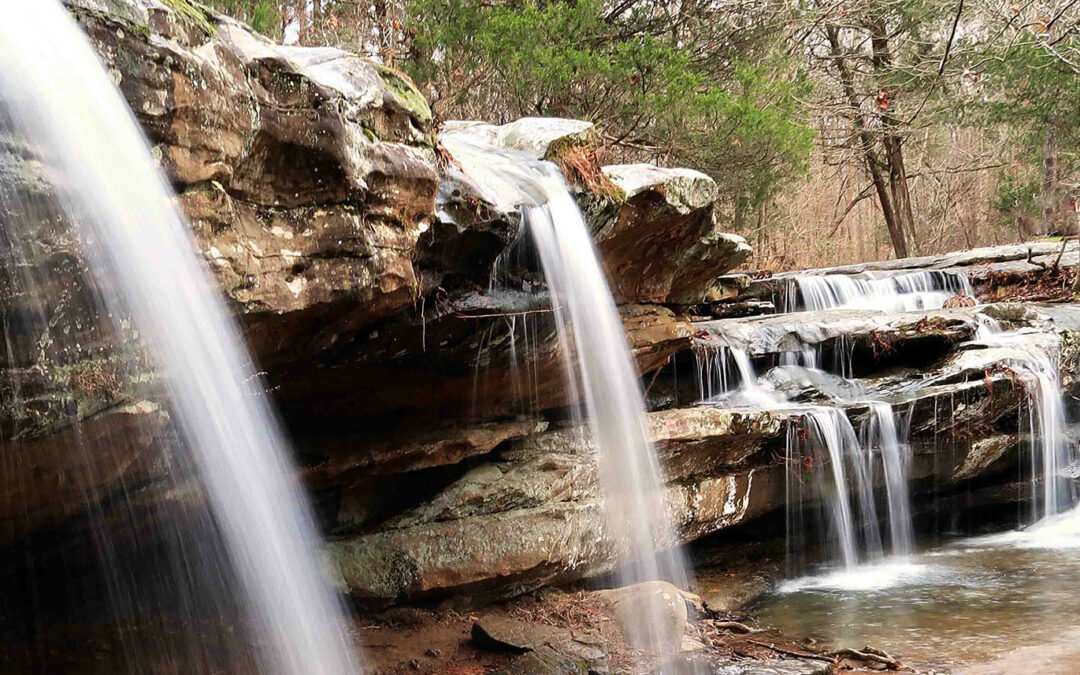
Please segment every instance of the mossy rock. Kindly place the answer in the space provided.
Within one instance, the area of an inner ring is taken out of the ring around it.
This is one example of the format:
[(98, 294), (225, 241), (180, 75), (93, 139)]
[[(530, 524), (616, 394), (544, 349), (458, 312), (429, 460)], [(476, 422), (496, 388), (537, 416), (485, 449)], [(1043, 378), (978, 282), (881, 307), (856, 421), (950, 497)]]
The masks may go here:
[(195, 0), (160, 0), (164, 4), (175, 12), (180, 21), (186, 25), (196, 29), (208, 38), (213, 36), (216, 32), (216, 26), (212, 20), (212, 15), (210, 9)]
[(399, 103), (423, 124), (430, 123), (432, 119), (432, 113), (427, 101), (419, 90), (404, 74), (380, 64), (374, 64), (378, 74), (384, 85), (395, 97)]

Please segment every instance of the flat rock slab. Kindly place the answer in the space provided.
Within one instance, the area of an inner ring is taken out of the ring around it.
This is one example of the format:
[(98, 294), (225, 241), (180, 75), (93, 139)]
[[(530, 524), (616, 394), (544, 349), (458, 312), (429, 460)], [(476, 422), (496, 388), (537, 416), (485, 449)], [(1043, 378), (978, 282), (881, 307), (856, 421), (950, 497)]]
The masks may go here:
[[(672, 584), (661, 581), (652, 581), (598, 592), (599, 596), (612, 608), (618, 620), (620, 629), (628, 643), (640, 649), (661, 650), (666, 654), (677, 653), (680, 649), (688, 622), (688, 613), (682, 592)], [(642, 640), (642, 625), (648, 625), (650, 640)]]
[(654, 671), (654, 675), (828, 675), (834, 672), (832, 664), (823, 660), (803, 659), (786, 657), (775, 659), (740, 659), (697, 654), (682, 656), (670, 663), (666, 664), (662, 670)]
[(694, 322), (695, 341), (703, 345), (716, 344), (747, 350), (750, 354), (764, 354), (785, 351), (798, 351), (807, 345), (818, 345), (838, 338), (888, 334), (897, 339), (909, 339), (934, 333), (960, 340), (970, 338), (975, 332), (977, 310), (969, 307), (928, 311), (900, 312), (882, 312), (874, 310), (831, 310), (782, 314), (754, 319), (724, 319)]
[(610, 672), (606, 664), (592, 664), (578, 660), (547, 646), (542, 646), (537, 650), (526, 654), (516, 659), (507, 667), (491, 675), (605, 675)]
[[(903, 272), (924, 269), (941, 270), (958, 267), (966, 267), (985, 264), (1010, 262), (1020, 260), (1026, 261), (1030, 253), (1033, 258), (1038, 259), (1043, 256), (1056, 256), (1062, 245), (1060, 241), (1038, 241), (1026, 243), (971, 249), (943, 254), (913, 257), (831, 267), (802, 270), (796, 272), (777, 274), (773, 278), (788, 278), (799, 275), (852, 274), (874, 271), (898, 271)], [(1077, 251), (1077, 244), (1071, 242), (1066, 249), (1066, 254)]]
[(507, 675), (569, 675), (608, 672), (606, 652), (596, 636), (542, 624), (530, 623), (503, 616), (488, 616), (479, 619), (473, 624), (471, 636), (473, 644), (484, 649), (517, 653), (523, 655), (502, 672)]

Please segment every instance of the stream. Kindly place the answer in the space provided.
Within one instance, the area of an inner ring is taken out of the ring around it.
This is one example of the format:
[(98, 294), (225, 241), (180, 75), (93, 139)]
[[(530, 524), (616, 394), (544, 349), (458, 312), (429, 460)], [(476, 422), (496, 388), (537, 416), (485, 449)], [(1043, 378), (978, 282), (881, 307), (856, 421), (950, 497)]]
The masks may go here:
[(1080, 512), (1073, 511), (1040, 523), (1026, 531), (963, 539), (921, 551), (908, 560), (861, 566), (848, 572), (828, 572), (791, 580), (758, 603), (751, 611), (763, 626), (778, 628), (788, 635), (801, 635), (841, 647), (875, 646), (926, 672), (995, 673), (1076, 673), (1080, 647), (1080, 598), (1077, 594), (1080, 560), (1074, 553), (1080, 546)]

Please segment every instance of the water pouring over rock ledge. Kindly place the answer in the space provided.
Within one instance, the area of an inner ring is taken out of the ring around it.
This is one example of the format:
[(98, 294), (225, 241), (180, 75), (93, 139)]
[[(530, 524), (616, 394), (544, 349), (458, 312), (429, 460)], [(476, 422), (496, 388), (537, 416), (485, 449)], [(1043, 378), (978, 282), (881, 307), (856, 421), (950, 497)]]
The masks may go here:
[[(517, 201), (478, 183), (466, 164), (443, 163), (427, 105), (405, 77), (341, 51), (274, 46), (231, 20), (200, 12), (200, 21), (153, 0), (108, 4), (74, 0), (69, 4), (142, 125), (190, 223), (199, 249), (237, 315), (267, 387), (256, 400), (274, 399), (296, 444), (300, 475), (311, 496), (336, 578), (344, 592), (370, 609), (417, 601), (473, 606), (513, 597), (512, 611), (527, 610), (522, 594), (587, 578), (607, 584), (616, 563), (593, 448), (572, 423), (587, 388), (568, 384), (554, 309), (567, 310), (534, 254), (522, 247), (525, 220)], [(1007, 346), (973, 343), (987, 316), (1053, 350), (1063, 392), (1076, 389), (1075, 321), (1067, 308), (929, 306), (910, 313), (838, 309), (744, 320), (705, 320), (741, 304), (740, 311), (784, 307), (769, 280), (734, 281), (724, 273), (747, 258), (748, 246), (714, 219), (716, 185), (698, 172), (641, 165), (596, 167), (608, 182), (602, 191), (569, 182), (606, 274), (642, 381), (618, 387), (644, 392), (649, 411), (641, 423), (655, 444), (673, 541), (691, 542), (706, 601), (714, 608), (736, 607), (730, 597), (706, 591), (742, 569), (732, 559), (750, 550), (767, 560), (753, 574), (788, 559), (798, 576), (829, 560), (830, 522), (817, 517), (835, 495), (813, 477), (827, 465), (816, 456), (787, 454), (810, 409), (834, 409), (872, 459), (850, 491), (852, 539), (871, 540), (868, 514), (876, 513), (882, 550), (907, 548), (900, 523), (911, 523), (917, 548), (934, 535), (1028, 521), (1032, 491), (1042, 494), (1043, 463), (1031, 461), (1040, 423), (1026, 424), (1031, 390), (1014, 366), (1024, 360)], [(121, 430), (135, 416), (162, 417), (159, 397), (113, 386), (129, 373), (156, 383), (162, 375), (101, 367), (112, 362), (87, 353), (86, 320), (69, 306), (44, 318), (63, 368), (7, 368), (3, 425), (38, 461), (9, 463), (0, 477), (5, 543), (55, 560), (56, 539), (95, 541), (84, 514), (98, 511), (111, 523), (130, 510), (130, 529), (145, 534), (138, 507), (181, 493), (141, 445), (91, 477), (94, 490), (60, 493), (57, 480), (28, 480), (72, 474), (73, 418), (80, 420), (83, 441)], [(700, 404), (695, 357), (719, 343), (741, 351), (744, 368), (803, 409)], [(589, 147), (589, 123), (561, 120), (523, 120), (482, 132), (521, 143), (519, 150), (560, 164), (560, 153)], [(894, 263), (898, 275), (937, 265), (962, 269), (977, 295), (987, 287), (982, 267), (1028, 264), (1022, 251)], [(408, 658), (375, 653), (375, 670), (400, 666), (442, 672), (461, 663), (415, 650)], [(120, 329), (94, 338), (93, 347), (140, 344), (122, 316)], [(5, 136), (3, 178), (34, 154)], [(1054, 500), (1066, 509), (1071, 488), (1069, 459), (1059, 459)], [(792, 556), (775, 553), (790, 523), (803, 522), (802, 544)], [(33, 354), (41, 334), (8, 345), (12, 355)], [(898, 498), (895, 464), (902, 465), (911, 517)], [(1035, 244), (1036, 256), (1053, 256), (1059, 245)], [(18, 295), (3, 297), (11, 327)], [(381, 637), (395, 633), (366, 625), (359, 633)], [(42, 247), (60, 240), (45, 227)], [(575, 606), (605, 612), (587, 599)]]

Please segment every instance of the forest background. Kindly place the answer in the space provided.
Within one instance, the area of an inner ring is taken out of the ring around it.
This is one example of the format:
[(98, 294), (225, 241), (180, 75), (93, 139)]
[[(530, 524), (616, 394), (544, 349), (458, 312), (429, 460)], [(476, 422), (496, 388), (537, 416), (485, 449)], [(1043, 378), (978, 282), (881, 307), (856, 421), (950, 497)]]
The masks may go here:
[(1080, 0), (1050, 2), (971, 0), (209, 0), (210, 5), (287, 44), (335, 46), (359, 53), (409, 74), (427, 96), (438, 119), (478, 119), (500, 124), (525, 116), (561, 116), (593, 121), (603, 162), (647, 161), (699, 169), (716, 179), (722, 196), (717, 215), (729, 230), (743, 234), (755, 247), (754, 267), (777, 269), (810, 267), (941, 252), (1078, 232), (1076, 208), (1080, 131)]

